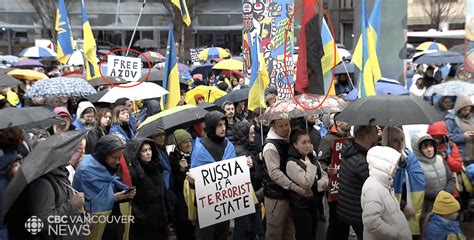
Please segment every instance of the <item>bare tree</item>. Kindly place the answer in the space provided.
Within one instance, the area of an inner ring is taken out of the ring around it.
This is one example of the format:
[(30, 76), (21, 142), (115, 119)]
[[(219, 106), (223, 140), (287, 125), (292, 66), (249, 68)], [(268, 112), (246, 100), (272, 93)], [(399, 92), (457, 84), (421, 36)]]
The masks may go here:
[[(55, 42), (57, 37), (55, 30), (55, 24), (57, 7), (58, 1), (56, 0), (29, 0), (30, 3), (34, 8), (37, 14), (34, 18), (35, 18), (36, 22), (40, 22), (43, 27), (41, 31), (41, 36), (44, 38), (48, 38)], [(64, 0), (67, 7), (68, 3), (72, 2), (72, 0)]]
[[(186, 37), (191, 35), (191, 28), (186, 26), (182, 19), (181, 13), (177, 7), (168, 0), (161, 0), (162, 3), (166, 8), (168, 12), (172, 17), (172, 21), (174, 28), (174, 32), (179, 34), (174, 34), (175, 40), (178, 44), (178, 57), (181, 59), (185, 59), (184, 48)], [(193, 19), (193, 14), (198, 1), (194, 0), (185, 0), (187, 5), (188, 11), (191, 19)]]
[(454, 10), (457, 1), (451, 0), (420, 0), (422, 7), (423, 11), (428, 17), (430, 21), (430, 28), (439, 30), (440, 23), (448, 21), (450, 17), (452, 17)]

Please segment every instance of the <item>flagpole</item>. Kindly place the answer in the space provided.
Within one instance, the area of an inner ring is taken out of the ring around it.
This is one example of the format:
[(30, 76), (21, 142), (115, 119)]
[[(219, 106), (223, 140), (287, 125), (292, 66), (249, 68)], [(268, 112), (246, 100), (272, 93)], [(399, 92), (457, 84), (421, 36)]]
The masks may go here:
[(351, 78), (345, 63), (345, 57), (342, 57), (342, 63), (345, 70), (347, 77), (348, 75), (349, 81), (353, 89), (355, 88), (354, 85), (353, 80), (352, 82), (352, 78)]
[(143, 10), (146, 4), (146, 0), (144, 0), (137, 20), (136, 25), (133, 32), (131, 39), (128, 46), (127, 51), (125, 55), (125, 56), (129, 56), (128, 55), (130, 49), (135, 35), (139, 22), (140, 21)]

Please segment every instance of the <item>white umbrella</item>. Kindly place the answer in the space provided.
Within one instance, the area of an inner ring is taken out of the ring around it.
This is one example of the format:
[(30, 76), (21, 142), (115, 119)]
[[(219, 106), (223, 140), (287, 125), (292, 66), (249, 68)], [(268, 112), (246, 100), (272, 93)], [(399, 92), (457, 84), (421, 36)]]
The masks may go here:
[(109, 90), (98, 102), (106, 102), (111, 103), (115, 102), (118, 98), (127, 98), (133, 101), (137, 101), (142, 99), (157, 98), (161, 97), (169, 92), (162, 87), (154, 83), (148, 82), (144, 82), (136, 86), (132, 86), (137, 84), (135, 81), (130, 83), (118, 85), (121, 87), (115, 87)]
[[(78, 50), (75, 50), (71, 55), (67, 63), (67, 65), (76, 66), (84, 66), (84, 55), (82, 51)], [(99, 62), (99, 60), (100, 59), (96, 58), (96, 61)]]

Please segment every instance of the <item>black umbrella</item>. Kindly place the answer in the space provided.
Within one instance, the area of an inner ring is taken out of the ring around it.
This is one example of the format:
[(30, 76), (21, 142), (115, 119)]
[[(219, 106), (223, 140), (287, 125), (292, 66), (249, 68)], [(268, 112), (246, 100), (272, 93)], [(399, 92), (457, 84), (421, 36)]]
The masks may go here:
[(6, 188), (4, 193), (3, 214), (6, 215), (11, 207), (27, 185), (39, 177), (61, 166), (67, 165), (76, 149), (87, 133), (84, 131), (69, 131), (49, 137), (45, 140), (38, 143), (23, 161), (20, 168)]
[(117, 84), (122, 84), (130, 82), (122, 78), (109, 76), (104, 76), (105, 80), (100, 76), (101, 77), (97, 77), (88, 81), (88, 83), (95, 87), (99, 86)]
[(463, 63), (464, 61), (464, 56), (461, 54), (456, 52), (448, 51), (439, 51), (441, 52), (428, 53), (421, 56), (414, 60), (413, 63), (420, 64), (434, 64), (459, 63)]
[(14, 108), (8, 108), (0, 110), (0, 129), (4, 129), (12, 127), (33, 128), (46, 128), (54, 124), (63, 123), (63, 120), (58, 117), (55, 113), (43, 107), (25, 107), (20, 109)]
[(443, 119), (442, 114), (426, 101), (421, 98), (414, 96), (383, 95), (378, 96), (372, 96), (359, 99), (347, 106), (339, 115), (340, 119), (352, 125), (370, 125), (391, 126), (395, 126), (413, 124), (427, 124), (442, 120)]
[(13, 70), (14, 69), (9, 67), (3, 68), (0, 67), (0, 74), (4, 74), (8, 73), (8, 72)]
[(22, 84), (22, 82), (12, 77), (5, 74), (0, 74), (0, 87), (7, 87), (14, 86)]
[[(164, 73), (165, 72), (154, 69), (152, 69), (146, 81), (149, 82), (151, 82), (159, 84), (161, 87), (164, 80)], [(189, 84), (180, 74), (179, 77), (180, 84), (188, 86)], [(147, 75), (148, 71), (147, 69), (142, 71), (142, 76), (139, 81), (142, 81)]]
[(219, 106), (226, 101), (229, 101), (233, 103), (237, 103), (248, 99), (249, 91), (248, 87), (243, 89), (235, 90), (222, 97), (215, 100), (214, 103), (215, 104)]
[(215, 65), (213, 64), (205, 64), (195, 67), (190, 73), (192, 77), (195, 74), (201, 74), (203, 75), (203, 79), (207, 79), (207, 78), (212, 72), (216, 73), (221, 71), (219, 70), (215, 70), (211, 68)]
[(204, 102), (202, 102), (197, 105), (197, 106), (210, 112), (211, 111), (219, 111), (223, 112), (223, 109), (220, 107), (212, 103)]
[(97, 103), (109, 90), (103, 90), (101, 91), (100, 91), (95, 94), (90, 95), (86, 97), (89, 101), (93, 103)]
[(181, 128), (185, 128), (189, 127), (198, 122), (203, 121), (204, 117), (209, 112), (201, 108), (191, 105), (183, 105), (185, 106), (180, 106), (169, 109), (149, 117), (143, 122), (138, 131), (138, 136), (143, 137), (147, 137), (152, 136), (163, 130), (169, 134), (175, 130)]
[(157, 42), (153, 40), (145, 38), (140, 40), (139, 40), (134, 43), (133, 46), (143, 48), (154, 48), (158, 46)]

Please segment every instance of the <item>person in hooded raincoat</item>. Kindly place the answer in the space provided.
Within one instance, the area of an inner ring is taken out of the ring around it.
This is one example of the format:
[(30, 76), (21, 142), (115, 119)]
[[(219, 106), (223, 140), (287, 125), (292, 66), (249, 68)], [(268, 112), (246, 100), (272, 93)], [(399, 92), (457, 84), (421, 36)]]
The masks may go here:
[(76, 119), (71, 123), (75, 126), (76, 130), (81, 130), (85, 129), (89, 130), (94, 126), (95, 122), (96, 109), (92, 103), (88, 101), (84, 101), (79, 103), (78, 108), (76, 114)]
[(132, 214), (134, 217), (134, 222), (131, 227), (130, 239), (168, 239), (168, 229), (169, 219), (171, 212), (171, 207), (167, 199), (164, 181), (162, 175), (163, 169), (158, 158), (158, 155), (152, 140), (144, 138), (137, 138), (127, 143), (124, 154), (130, 170), (133, 184), (136, 188), (137, 193), (132, 202)]
[[(235, 150), (233, 145), (226, 137), (226, 115), (218, 111), (212, 111), (206, 115), (205, 120), (206, 136), (201, 139), (196, 138), (195, 145), (191, 157), (191, 168), (228, 159), (235, 158), (236, 156)], [(230, 222), (228, 220), (214, 225), (199, 229), (197, 239), (202, 240), (226, 240), (228, 235)], [(194, 182), (193, 176), (188, 175), (188, 180), (192, 185)], [(188, 207), (190, 207), (190, 203), (188, 203)]]
[(470, 164), (470, 163), (474, 163), (474, 114), (472, 113), (472, 109), (474, 106), (469, 96), (458, 96), (455, 103), (453, 111), (448, 113), (445, 118), (445, 121), (448, 132), (449, 139), (457, 144), (460, 153), (466, 166)]
[(397, 171), (399, 161), (401, 153), (392, 148), (388, 147), (375, 146), (368, 151), (367, 156), (367, 160), (369, 167), (369, 175), (362, 188), (361, 202), (362, 210), (362, 219), (364, 227), (363, 234), (363, 239), (369, 240), (386, 239), (401, 239), (405, 240), (412, 239), (411, 232), (407, 221), (391, 188), (392, 188), (392, 178)]
[[(84, 193), (88, 200), (86, 202), (85, 207), (87, 211), (94, 215), (101, 216), (114, 216), (115, 218), (122, 215), (120, 207), (120, 202), (126, 202), (133, 198), (136, 193), (135, 188), (127, 192), (128, 186), (122, 183), (120, 177), (116, 176), (119, 164), (119, 160), (122, 155), (124, 145), (121, 139), (113, 135), (108, 135), (99, 139), (91, 155), (85, 155), (78, 167), (75, 174), (73, 182), (73, 186), (76, 190)], [(93, 223), (91, 226), (91, 234), (87, 236), (87, 239), (122, 239), (127, 227), (121, 222), (114, 221), (113, 223)], [(129, 239), (126, 235), (124, 239)]]

